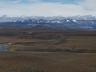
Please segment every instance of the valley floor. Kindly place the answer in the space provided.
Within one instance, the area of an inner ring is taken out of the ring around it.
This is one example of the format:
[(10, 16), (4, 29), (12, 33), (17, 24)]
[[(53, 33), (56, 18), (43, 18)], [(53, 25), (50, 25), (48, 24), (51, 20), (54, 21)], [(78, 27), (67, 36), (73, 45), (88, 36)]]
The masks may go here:
[(96, 72), (96, 31), (50, 31), (28, 30), (0, 30), (0, 45), (5, 44), (9, 44), (5, 48), (9, 50), (10, 51), (0, 51), (0, 72)]
[(7, 51), (9, 52), (0, 52), (0, 72), (96, 72), (96, 53), (78, 53), (62, 52), (26, 52), (20, 51), (22, 52), (11, 51), (13, 52)]

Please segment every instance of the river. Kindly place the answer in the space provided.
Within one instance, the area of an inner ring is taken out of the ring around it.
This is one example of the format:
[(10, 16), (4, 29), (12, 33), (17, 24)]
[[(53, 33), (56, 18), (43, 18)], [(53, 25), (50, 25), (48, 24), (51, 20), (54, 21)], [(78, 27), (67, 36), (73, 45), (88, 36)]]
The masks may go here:
[(1, 45), (0, 46), (0, 51), (9, 51), (5, 48), (3, 48), (9, 45), (7, 44), (3, 44)]

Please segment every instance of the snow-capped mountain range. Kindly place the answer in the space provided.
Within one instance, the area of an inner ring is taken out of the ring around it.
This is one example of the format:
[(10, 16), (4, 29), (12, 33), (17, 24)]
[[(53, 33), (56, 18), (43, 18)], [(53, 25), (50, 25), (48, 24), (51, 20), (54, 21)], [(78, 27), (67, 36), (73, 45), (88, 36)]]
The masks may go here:
[(80, 16), (66, 17), (59, 16), (55, 17), (56, 16), (52, 17), (41, 17), (33, 16), (29, 17), (25, 16), (17, 17), (8, 17), (5, 15), (4, 15), (0, 17), (0, 29), (6, 29), (4, 28), (11, 29), (15, 29), (13, 28), (20, 29), (50, 29), (65, 30), (70, 30), (68, 29), (72, 30), (71, 29), (75, 30), (73, 29), (77, 30), (75, 29), (84, 30), (96, 30), (96, 17), (94, 16), (88, 15), (84, 16)]
[(38, 19), (50, 20), (59, 19), (57, 20), (69, 19), (82, 20), (96, 20), (96, 16), (89, 15), (81, 16), (80, 15), (74, 16), (65, 17), (59, 16), (46, 17), (40, 16), (23, 16), (25, 15), (18, 17), (7, 17), (7, 15), (4, 15), (0, 17), (0, 22), (9, 22), (19, 20), (33, 19), (40, 20)]

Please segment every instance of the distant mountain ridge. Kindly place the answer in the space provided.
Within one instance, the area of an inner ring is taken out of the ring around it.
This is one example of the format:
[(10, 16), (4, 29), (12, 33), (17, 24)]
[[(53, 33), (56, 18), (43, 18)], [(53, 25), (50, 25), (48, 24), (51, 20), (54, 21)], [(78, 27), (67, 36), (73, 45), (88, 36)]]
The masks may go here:
[(50, 20), (59, 19), (57, 20), (69, 19), (82, 20), (96, 20), (96, 16), (89, 15), (79, 16), (81, 15), (73, 16), (64, 17), (62, 16), (53, 16), (49, 17), (37, 16), (23, 16), (25, 15), (18, 17), (9, 17), (6, 15), (4, 15), (0, 17), (0, 22), (10, 22), (20, 20), (20, 21), (23, 20), (34, 19), (38, 20), (42, 19), (46, 20)]
[[(41, 19), (37, 18), (39, 19), (33, 19), (29, 17), (29, 18), (24, 17), (20, 18), (17, 18), (16, 21), (13, 17), (13, 20), (11, 16), (11, 19), (9, 16), (10, 20), (10, 21), (1, 21), (1, 20), (3, 20), (4, 17), (5, 19), (9, 17), (4, 16), (2, 17), (0, 17), (0, 18), (1, 23), (0, 21), (0, 29), (41, 29), (39, 30), (44, 29), (49, 30), (47, 29), (52, 30), (52, 29), (55, 30), (53, 29), (60, 30), (73, 30), (71, 29), (75, 30), (73, 29), (78, 30), (76, 29), (81, 30), (96, 30), (96, 21), (95, 17), (91, 16), (86, 16), (88, 17), (84, 16), (83, 15), (83, 19), (81, 16), (81, 19), (78, 19), (78, 16), (77, 19), (73, 18), (59, 19), (61, 17), (54, 19), (56, 18), (52, 19), (40, 18)], [(94, 19), (89, 19), (92, 18)]]

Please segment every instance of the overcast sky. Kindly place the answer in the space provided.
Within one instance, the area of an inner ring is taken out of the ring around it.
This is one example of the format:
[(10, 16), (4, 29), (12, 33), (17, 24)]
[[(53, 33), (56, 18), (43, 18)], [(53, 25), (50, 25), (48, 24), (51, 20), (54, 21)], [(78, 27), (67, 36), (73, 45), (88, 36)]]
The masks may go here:
[(11, 16), (11, 17), (14, 16), (23, 16), (21, 15), (30, 16), (46, 16), (44, 17), (49, 16), (68, 16), (83, 15), (91, 15), (96, 16), (96, 0), (0, 0), (0, 16), (4, 15)]

